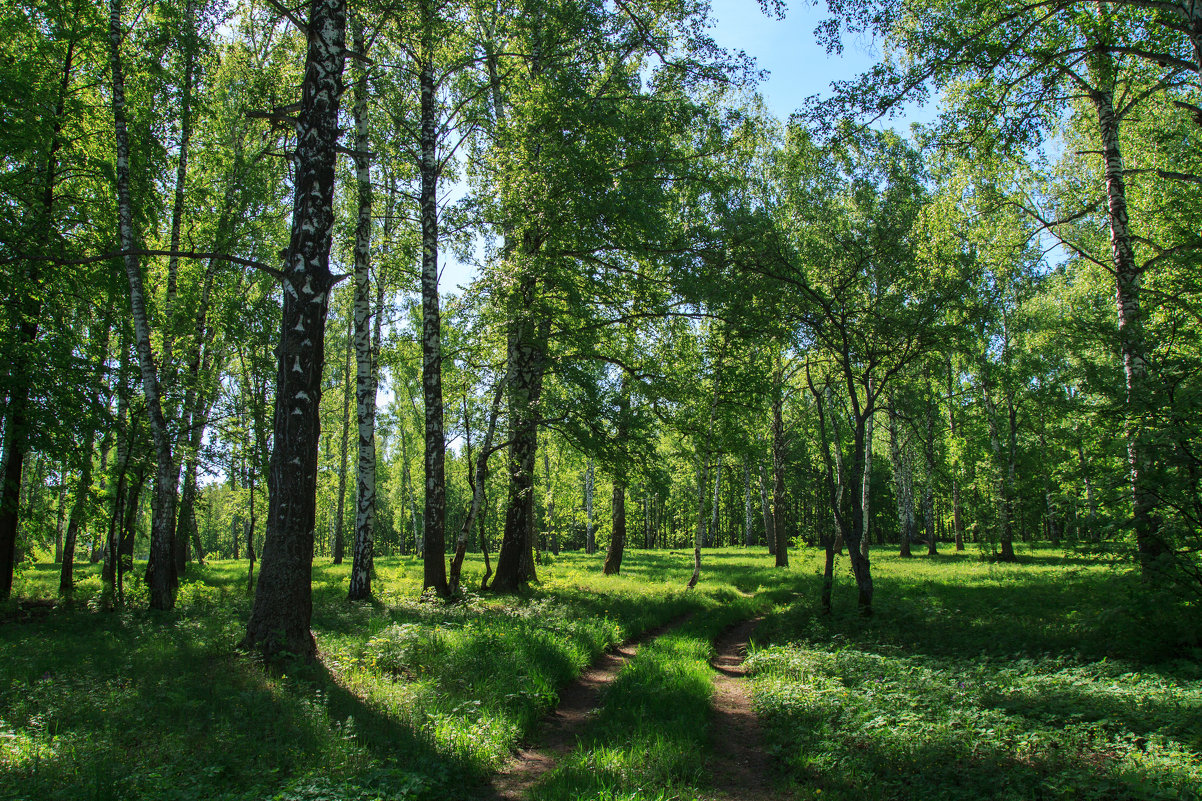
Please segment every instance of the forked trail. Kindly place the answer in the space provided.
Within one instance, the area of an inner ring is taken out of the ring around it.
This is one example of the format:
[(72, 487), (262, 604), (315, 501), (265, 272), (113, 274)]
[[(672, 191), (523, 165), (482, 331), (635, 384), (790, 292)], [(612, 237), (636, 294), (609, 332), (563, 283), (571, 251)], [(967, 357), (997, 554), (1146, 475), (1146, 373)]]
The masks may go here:
[[(750, 799), (771, 801), (789, 797), (774, 792), (769, 777), (772, 765), (763, 748), (759, 725), (746, 688), (744, 662), (749, 638), (762, 618), (758, 617), (742, 621), (726, 629), (715, 642), (715, 655), (710, 664), (715, 669), (713, 705), (714, 756), (711, 762), (712, 788), (702, 796), (709, 801), (740, 801)], [(597, 709), (602, 690), (634, 656), (641, 645), (683, 625), (692, 615), (686, 615), (646, 632), (598, 658), (582, 676), (560, 692), (560, 705), (543, 720), (534, 745), (518, 751), (492, 780), (493, 801), (517, 801), (525, 797), (530, 788), (575, 747), (590, 717)]]
[(692, 617), (690, 613), (651, 629), (603, 654), (576, 680), (561, 690), (559, 706), (545, 717), (536, 736), (536, 744), (518, 751), (492, 780), (493, 799), (516, 801), (525, 797), (527, 791), (565, 755), (575, 747), (591, 714), (597, 709), (601, 691), (635, 655), (641, 645), (681, 626)]

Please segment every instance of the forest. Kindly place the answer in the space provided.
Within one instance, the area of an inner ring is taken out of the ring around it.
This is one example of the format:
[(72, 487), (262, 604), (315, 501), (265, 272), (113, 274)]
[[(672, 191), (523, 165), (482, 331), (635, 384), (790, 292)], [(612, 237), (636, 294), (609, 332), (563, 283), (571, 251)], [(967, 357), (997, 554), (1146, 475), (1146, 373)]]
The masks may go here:
[[(1202, 1), (1184, 0), (828, 0), (801, 50), (830, 57), (872, 42), (875, 64), (781, 116), (766, 105), (756, 54), (722, 46), (709, 0), (11, 0), (0, 7), (0, 799), (292, 799), (1202, 798)], [(746, 0), (739, 12), (778, 26), (799, 11), (778, 0)], [(917, 103), (932, 114), (903, 132), (895, 122)]]

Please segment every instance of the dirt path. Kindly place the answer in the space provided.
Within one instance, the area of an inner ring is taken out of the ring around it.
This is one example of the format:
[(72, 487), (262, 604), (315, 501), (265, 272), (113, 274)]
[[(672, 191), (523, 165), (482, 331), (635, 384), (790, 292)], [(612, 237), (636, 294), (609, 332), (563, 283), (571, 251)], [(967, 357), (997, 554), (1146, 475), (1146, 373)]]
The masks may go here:
[(535, 738), (535, 745), (519, 750), (492, 780), (493, 799), (512, 801), (523, 798), (530, 787), (555, 765), (556, 761), (574, 748), (591, 714), (596, 710), (602, 689), (614, 679), (621, 668), (633, 658), (641, 645), (679, 627), (692, 617), (690, 613), (647, 631), (602, 654), (578, 679), (561, 690), (559, 706), (545, 717)]
[(715, 643), (715, 656), (711, 664), (717, 672), (715, 678), (713, 730), (715, 734), (712, 746), (714, 756), (711, 764), (713, 788), (702, 796), (709, 801), (770, 801), (789, 797), (774, 791), (770, 780), (771, 762), (764, 750), (759, 723), (751, 704), (745, 681), (746, 672), (743, 666), (749, 638), (762, 618), (753, 618), (736, 624), (721, 634)]

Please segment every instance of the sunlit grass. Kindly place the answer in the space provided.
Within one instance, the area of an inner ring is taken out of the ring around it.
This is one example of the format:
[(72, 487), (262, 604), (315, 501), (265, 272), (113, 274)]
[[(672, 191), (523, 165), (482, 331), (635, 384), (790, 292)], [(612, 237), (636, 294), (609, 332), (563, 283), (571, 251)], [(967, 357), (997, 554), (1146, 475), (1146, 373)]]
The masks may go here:
[(818, 616), (813, 591), (817, 577), (798, 601), (761, 629), (761, 649), (751, 657), (757, 707), (767, 722), (771, 740), (801, 798), (971, 799), (976, 798), (1198, 798), (1202, 788), (1202, 672), (1197, 608), (1155, 595), (1132, 577), (1049, 550), (1034, 550), (1018, 565), (996, 565), (970, 554), (903, 560), (888, 554), (876, 555), (877, 615), (869, 621), (858, 617), (844, 575), (842, 603), (831, 617)]

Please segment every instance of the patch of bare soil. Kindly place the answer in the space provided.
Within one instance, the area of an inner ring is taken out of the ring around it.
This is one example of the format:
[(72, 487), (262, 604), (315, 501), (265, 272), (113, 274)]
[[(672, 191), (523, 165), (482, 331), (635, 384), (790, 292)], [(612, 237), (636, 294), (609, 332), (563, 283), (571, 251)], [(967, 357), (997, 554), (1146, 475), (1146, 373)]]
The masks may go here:
[(711, 765), (712, 789), (702, 796), (709, 801), (771, 801), (790, 797), (774, 790), (771, 780), (771, 761), (765, 752), (758, 719), (751, 704), (746, 684), (746, 671), (743, 666), (750, 636), (762, 618), (753, 618), (734, 625), (721, 634), (715, 644), (716, 654), (710, 664), (716, 670), (715, 680), (712, 759)]
[(647, 631), (600, 655), (578, 679), (561, 690), (559, 705), (543, 719), (532, 745), (518, 751), (493, 779), (491, 800), (515, 801), (524, 797), (526, 793), (557, 761), (575, 747), (584, 727), (597, 707), (602, 689), (614, 679), (621, 668), (633, 658), (641, 644), (648, 642), (680, 626), (691, 617), (691, 613)]

